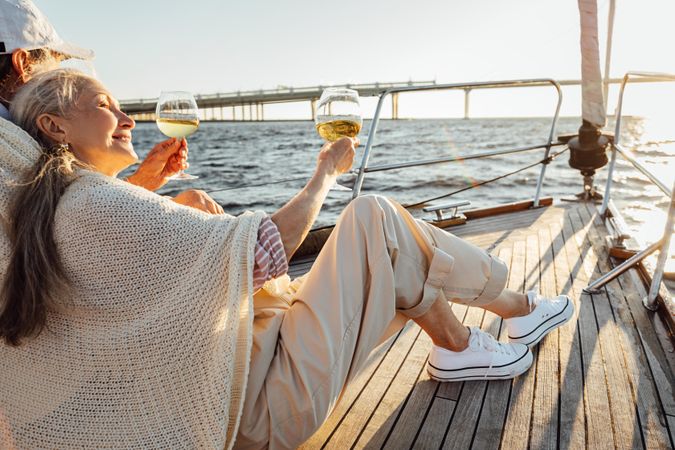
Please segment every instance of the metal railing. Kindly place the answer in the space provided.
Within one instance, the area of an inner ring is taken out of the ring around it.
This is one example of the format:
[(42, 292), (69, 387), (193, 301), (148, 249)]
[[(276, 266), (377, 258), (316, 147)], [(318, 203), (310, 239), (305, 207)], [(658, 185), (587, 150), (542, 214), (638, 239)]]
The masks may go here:
[[(480, 158), (521, 152), (544, 148), (545, 152), (544, 160), (548, 159), (552, 145), (562, 145), (554, 143), (553, 140), (562, 102), (562, 91), (559, 83), (552, 79), (522, 79), (516, 80), (447, 84), (438, 84), (423, 86), (395, 87), (388, 89), (380, 94), (376, 110), (372, 120), (364, 153), (353, 190), (352, 197), (359, 197), (366, 173), (427, 165), (438, 164), (463, 160)], [(439, 90), (469, 90), (475, 88), (505, 88), (529, 86), (539, 86), (551, 84), (556, 90), (558, 97), (547, 142), (543, 144), (461, 156), (444, 157), (435, 159), (382, 165), (372, 167), (368, 167), (371, 152), (375, 139), (383, 104), (386, 97), (392, 94), (397, 94), (403, 92), (413, 92)], [(545, 173), (548, 162), (544, 162), (539, 176), (535, 193), (533, 206), (538, 208)]]
[(675, 81), (675, 74), (640, 72), (628, 72), (624, 77), (621, 85), (616, 113), (614, 141), (611, 148), (611, 157), (603, 202), (599, 213), (603, 218), (607, 218), (609, 208), (610, 194), (613, 182), (613, 175), (617, 152), (637, 170), (643, 174), (667, 196), (671, 199), (666, 222), (663, 233), (660, 239), (588, 285), (584, 290), (590, 293), (598, 293), (599, 289), (637, 264), (658, 249), (659, 255), (648, 295), (642, 300), (645, 307), (654, 311), (658, 306), (656, 301), (660, 288), (668, 253), (675, 220), (675, 181), (671, 190), (643, 165), (637, 159), (629, 150), (623, 148), (620, 142), (620, 138), (623, 98), (626, 85), (631, 77), (637, 77), (643, 80), (647, 78), (651, 81)]

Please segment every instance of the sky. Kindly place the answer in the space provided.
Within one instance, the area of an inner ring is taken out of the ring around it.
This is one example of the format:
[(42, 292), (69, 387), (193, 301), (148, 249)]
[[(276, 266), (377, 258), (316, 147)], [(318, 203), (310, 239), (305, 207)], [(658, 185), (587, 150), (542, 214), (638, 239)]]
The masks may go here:
[[(34, 0), (64, 39), (96, 51), (95, 68), (98, 76), (118, 99), (157, 97), (161, 90), (187, 90), (201, 94), (292, 86), (303, 86), (416, 80), (442, 83), (540, 77), (577, 80), (580, 76), (579, 20), (576, 0), (478, 0), (470, 1), (434, 0), (346, 0), (331, 3), (312, 0), (263, 1), (199, 0), (190, 1), (154, 0), (132, 1)], [(675, 55), (667, 50), (675, 48), (675, 32), (670, 25), (675, 14), (675, 0), (617, 0), (610, 76), (620, 77), (628, 70), (675, 72)], [(538, 89), (472, 92), (471, 113), (475, 116), (550, 116), (556, 102), (552, 89)], [(463, 97), (461, 92), (437, 96), (407, 94), (400, 99), (400, 115), (407, 117), (457, 117), (463, 114)], [(646, 107), (664, 115), (663, 93), (636, 86), (631, 105), (640, 114)], [(266, 106), (265, 118), (308, 118), (310, 107), (304, 104)], [(579, 115), (579, 88), (568, 88), (564, 93), (563, 115)], [(609, 0), (598, 0), (601, 54), (603, 61)], [(374, 110), (374, 99), (363, 101), (366, 117)], [(616, 87), (610, 95), (610, 111), (616, 95)], [(675, 88), (670, 98), (675, 105)]]

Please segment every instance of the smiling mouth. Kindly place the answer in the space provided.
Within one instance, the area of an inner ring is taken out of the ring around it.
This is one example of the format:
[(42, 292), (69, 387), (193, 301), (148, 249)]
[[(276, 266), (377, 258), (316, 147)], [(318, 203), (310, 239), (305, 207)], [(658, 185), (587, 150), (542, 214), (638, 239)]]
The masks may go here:
[(114, 135), (111, 137), (115, 140), (125, 142), (131, 142), (131, 136), (125, 135)]

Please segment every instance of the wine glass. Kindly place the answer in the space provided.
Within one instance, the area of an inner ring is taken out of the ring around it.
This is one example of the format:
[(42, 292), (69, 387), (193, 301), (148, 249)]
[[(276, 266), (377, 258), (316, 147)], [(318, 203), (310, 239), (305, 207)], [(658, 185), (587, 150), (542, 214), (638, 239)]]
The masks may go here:
[[(360, 131), (362, 126), (362, 122), (361, 111), (358, 91), (344, 88), (327, 88), (323, 92), (318, 103), (315, 124), (318, 134), (325, 140), (330, 142), (335, 141), (342, 137), (356, 137)], [(351, 189), (341, 185), (336, 182), (331, 188), (331, 190), (342, 191), (351, 191)]]
[[(181, 139), (190, 135), (196, 131), (199, 125), (199, 111), (194, 97), (191, 93), (182, 91), (162, 91), (158, 100), (156, 110), (156, 122), (159, 129), (162, 133), (169, 137)], [(182, 170), (177, 174), (169, 179), (182, 180), (189, 180), (199, 178), (196, 176), (188, 174)]]

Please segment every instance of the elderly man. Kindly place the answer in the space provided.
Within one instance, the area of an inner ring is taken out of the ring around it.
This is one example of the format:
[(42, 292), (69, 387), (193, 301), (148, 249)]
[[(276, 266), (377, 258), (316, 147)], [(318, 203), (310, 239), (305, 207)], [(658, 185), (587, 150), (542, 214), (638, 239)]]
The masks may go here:
[[(88, 61), (94, 58), (94, 52), (66, 42), (59, 36), (44, 14), (28, 0), (0, 0), (0, 119), (11, 120), (8, 107), (17, 90), (38, 73), (58, 68), (61, 61), (73, 58)], [(127, 178), (129, 182), (153, 191), (165, 184), (169, 178), (180, 170), (187, 168), (185, 141), (170, 138), (154, 147), (135, 173)], [(221, 208), (209, 198), (199, 191), (189, 190), (178, 195), (173, 201), (215, 213), (222, 212)]]

